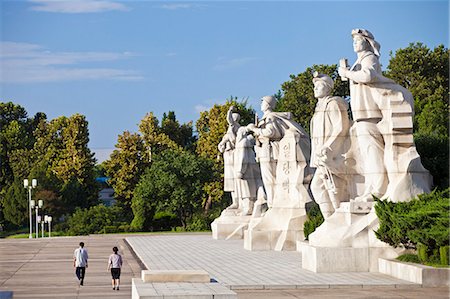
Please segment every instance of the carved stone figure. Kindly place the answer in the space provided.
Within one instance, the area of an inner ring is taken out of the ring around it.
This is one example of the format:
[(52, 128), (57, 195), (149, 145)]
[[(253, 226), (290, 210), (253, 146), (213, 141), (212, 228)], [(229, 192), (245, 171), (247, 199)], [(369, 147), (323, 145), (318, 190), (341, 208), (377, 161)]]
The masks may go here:
[(354, 121), (354, 125), (361, 158), (363, 173), (365, 179), (364, 190), (355, 200), (364, 202), (372, 200), (372, 195), (395, 201), (407, 201), (418, 194), (430, 191), (431, 177), (426, 169), (422, 165), (414, 144), (412, 133), (413, 125), (413, 97), (409, 91), (382, 75), (379, 59), (380, 44), (376, 42), (372, 33), (364, 29), (354, 29), (352, 33), (354, 50), (357, 54), (357, 60), (350, 69), (342, 66), (338, 69), (340, 77), (350, 79), (351, 107)]
[(295, 249), (295, 242), (303, 237), (303, 224), (306, 219), (305, 204), (311, 200), (308, 190), (308, 186), (311, 179), (309, 164), (310, 152), (310, 143), (309, 136), (300, 125), (291, 119), (290, 113), (282, 112), (273, 112), (277, 100), (272, 96), (262, 97), (261, 108), (264, 114), (258, 125), (252, 124), (247, 125), (247, 129), (255, 134), (256, 140), (255, 152), (260, 164), (262, 177), (267, 197), (269, 209), (263, 216), (250, 222), (248, 231), (244, 237), (244, 248), (251, 250), (290, 250)]
[(347, 114), (348, 106), (346, 102), (340, 97), (330, 95), (334, 85), (333, 81), (329, 76), (317, 73), (313, 80), (314, 86), (314, 95), (318, 100), (311, 122), (311, 167), (317, 168), (311, 183), (311, 191), (315, 200), (319, 204), (322, 214), (325, 219), (332, 215), (336, 209), (338, 209), (341, 202), (349, 200), (349, 193), (347, 187), (347, 174), (344, 156), (348, 149), (350, 144), (349, 135), (350, 121)]
[(256, 161), (254, 149), (255, 144), (255, 140), (253, 136), (248, 134), (246, 127), (240, 127), (237, 132), (236, 145), (234, 153), (235, 188), (241, 199), (242, 197), (242, 215), (252, 215), (254, 204), (257, 198), (263, 201), (265, 196), (261, 176), (260, 168)]
[(227, 113), (227, 121), (229, 125), (227, 131), (218, 146), (219, 151), (223, 153), (224, 163), (224, 191), (231, 193), (232, 200), (232, 204), (227, 208), (234, 209), (239, 208), (239, 197), (235, 190), (234, 152), (236, 141), (236, 135), (238, 130), (240, 126), (239, 124), (240, 116), (238, 113), (233, 113), (235, 107), (231, 106)]
[[(384, 200), (407, 201), (421, 193), (430, 192), (431, 178), (428, 172), (422, 165), (413, 141), (413, 97), (409, 91), (382, 75), (379, 59), (380, 46), (369, 31), (355, 28), (352, 32), (354, 50), (357, 54), (357, 60), (349, 70), (342, 62), (338, 70), (342, 79), (350, 81), (351, 108), (354, 122), (350, 130), (351, 152), (346, 154), (346, 163), (350, 157), (354, 157), (356, 173), (347, 176), (347, 181), (357, 185), (351, 193), (349, 202), (341, 202), (339, 207), (309, 236), (309, 242), (299, 243), (298, 247), (302, 254), (302, 267), (317, 272), (378, 271), (378, 257), (395, 258), (401, 252), (402, 248), (393, 248), (377, 239), (374, 233), (380, 223), (374, 210), (373, 195)], [(360, 179), (358, 172), (363, 178), (362, 182), (355, 182)], [(351, 169), (345, 162), (346, 172)]]

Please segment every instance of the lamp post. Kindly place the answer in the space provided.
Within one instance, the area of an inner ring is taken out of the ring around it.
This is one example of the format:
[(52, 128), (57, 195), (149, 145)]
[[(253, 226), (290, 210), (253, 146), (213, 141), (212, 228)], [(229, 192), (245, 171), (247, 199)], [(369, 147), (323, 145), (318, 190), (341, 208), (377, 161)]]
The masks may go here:
[(44, 222), (45, 217), (43, 216), (38, 217), (40, 218), (41, 228), (41, 237), (44, 238), (44, 233), (45, 229)]
[[(49, 223), (48, 222), (48, 217), (50, 216), (46, 215), (44, 217), (43, 223)], [(43, 228), (45, 228), (44, 224), (43, 224)]]
[(52, 216), (48, 216), (47, 219), (49, 226), (49, 239), (51, 236), (51, 228)]
[(28, 189), (29, 196), (29, 229), (30, 227), (29, 237), (31, 240), (32, 236), (32, 215), (31, 198), (31, 190), (37, 186), (37, 181), (36, 179), (32, 179), (32, 182), (30, 186), (29, 183), (28, 179), (24, 179), (24, 188)]
[(39, 238), (39, 224), (38, 226), (40, 219), (38, 218), (40, 218), (38, 213), (38, 209), (43, 207), (43, 200), (38, 200), (38, 204), (36, 206), (35, 204), (36, 218), (36, 238)]

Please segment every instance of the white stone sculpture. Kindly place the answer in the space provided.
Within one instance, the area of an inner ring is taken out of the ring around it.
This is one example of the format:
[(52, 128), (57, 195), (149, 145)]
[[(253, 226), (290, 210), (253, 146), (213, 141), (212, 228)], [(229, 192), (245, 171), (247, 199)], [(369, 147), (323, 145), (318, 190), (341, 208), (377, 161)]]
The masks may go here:
[(321, 212), (325, 219), (332, 215), (335, 210), (339, 208), (341, 202), (349, 201), (349, 194), (347, 186), (347, 174), (344, 156), (348, 150), (350, 145), (349, 134), (350, 122), (347, 111), (348, 107), (347, 103), (340, 97), (330, 95), (334, 85), (333, 81), (329, 76), (322, 74), (316, 74), (313, 80), (314, 86), (314, 95), (318, 100), (311, 122), (311, 167), (317, 168), (311, 183), (311, 191), (315, 201), (319, 204)]
[(351, 106), (358, 145), (361, 159), (358, 161), (362, 166), (365, 183), (365, 191), (354, 200), (363, 202), (372, 201), (373, 196), (394, 201), (407, 201), (418, 194), (430, 191), (431, 177), (426, 169), (422, 165), (413, 140), (413, 97), (409, 91), (382, 75), (379, 59), (380, 44), (375, 41), (373, 34), (364, 29), (354, 29), (352, 33), (354, 50), (357, 54), (357, 60), (349, 70), (344, 66), (339, 67), (339, 75), (343, 78), (349, 78), (350, 85)]
[(258, 125), (250, 124), (246, 128), (256, 136), (255, 152), (260, 164), (262, 177), (267, 198), (269, 209), (262, 217), (252, 219), (244, 236), (244, 248), (251, 250), (294, 250), (296, 241), (303, 238), (303, 225), (306, 218), (305, 204), (311, 200), (308, 190), (308, 186), (311, 179), (311, 173), (309, 168), (310, 148), (309, 136), (300, 125), (291, 119), (290, 113), (273, 112), (277, 100), (272, 96), (262, 97), (261, 108), (264, 114)]
[(242, 199), (242, 215), (251, 215), (257, 199), (263, 204), (266, 200), (261, 176), (260, 168), (256, 161), (254, 149), (255, 144), (255, 140), (253, 136), (249, 135), (246, 127), (241, 127), (237, 132), (236, 145), (234, 155), (235, 186), (236, 191)]
[[(354, 50), (358, 57), (351, 69), (341, 65), (338, 70), (341, 77), (350, 81), (351, 108), (354, 122), (350, 131), (351, 146), (345, 161), (351, 156), (355, 159), (355, 168), (345, 163), (349, 185), (354, 184), (358, 186), (354, 189), (349, 188), (349, 202), (342, 202), (332, 215), (326, 215), (324, 223), (309, 235), (309, 243), (301, 242), (297, 244), (298, 250), (302, 251), (302, 264), (304, 268), (317, 272), (378, 271), (378, 257), (395, 258), (402, 249), (395, 249), (378, 240), (374, 233), (379, 224), (374, 208), (373, 196), (386, 200), (398, 201), (408, 201), (419, 194), (431, 191), (431, 175), (422, 165), (413, 141), (413, 97), (409, 91), (382, 75), (379, 60), (380, 46), (369, 31), (355, 28), (352, 32)], [(359, 171), (364, 183), (357, 182), (355, 170)], [(320, 202), (321, 198), (315, 198)]]
[[(221, 216), (214, 220), (211, 226), (212, 228), (213, 238), (218, 239), (242, 238), (252, 215), (258, 217), (265, 211), (265, 194), (262, 182), (259, 166), (256, 161), (254, 149), (255, 141), (253, 136), (248, 134), (246, 127), (239, 127), (237, 113), (231, 113), (235, 109), (231, 106), (226, 117), (230, 127), (219, 145), (219, 150), (224, 152), (225, 180), (225, 191), (232, 191), (233, 204), (221, 212)], [(227, 145), (230, 150), (226, 151)]]
[(231, 106), (227, 113), (227, 121), (229, 125), (227, 131), (218, 146), (219, 151), (223, 153), (224, 163), (224, 192), (231, 192), (232, 204), (228, 207), (231, 209), (239, 209), (239, 195), (235, 192), (234, 157), (234, 152), (236, 141), (236, 136), (237, 132), (240, 127), (239, 121), (241, 116), (237, 113), (233, 113), (235, 107)]

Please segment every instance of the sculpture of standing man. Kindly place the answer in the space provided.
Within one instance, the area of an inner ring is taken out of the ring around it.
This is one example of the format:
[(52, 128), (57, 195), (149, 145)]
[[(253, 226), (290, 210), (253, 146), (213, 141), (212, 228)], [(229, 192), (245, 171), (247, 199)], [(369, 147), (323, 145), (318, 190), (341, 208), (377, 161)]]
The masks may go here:
[(364, 192), (354, 200), (359, 201), (372, 201), (372, 195), (381, 198), (389, 198), (393, 201), (406, 201), (418, 194), (430, 191), (431, 179), (428, 171), (424, 169), (415, 148), (412, 134), (413, 124), (413, 97), (409, 91), (382, 75), (379, 59), (380, 44), (376, 42), (372, 33), (364, 29), (353, 29), (352, 33), (354, 50), (357, 54), (357, 60), (351, 68), (339, 67), (339, 76), (350, 79), (350, 86), (351, 106), (361, 158), (361, 162), (365, 181)]
[(348, 201), (349, 196), (346, 185), (346, 173), (343, 154), (349, 149), (349, 135), (350, 121), (347, 114), (348, 104), (340, 97), (334, 97), (330, 96), (334, 83), (329, 76), (321, 74), (316, 74), (313, 80), (314, 86), (314, 95), (318, 100), (311, 122), (311, 167), (317, 168), (310, 186), (314, 198), (319, 205), (321, 212), (325, 219), (332, 215), (339, 206), (341, 202)]
[(239, 196), (235, 190), (235, 182), (234, 159), (234, 153), (236, 142), (236, 138), (237, 132), (240, 126), (239, 124), (240, 116), (238, 113), (233, 113), (234, 109), (234, 106), (231, 106), (227, 113), (227, 121), (229, 125), (226, 133), (223, 137), (221, 141), (218, 146), (219, 151), (223, 153), (224, 163), (224, 192), (231, 192), (232, 204), (228, 207), (231, 209), (235, 209), (239, 208)]

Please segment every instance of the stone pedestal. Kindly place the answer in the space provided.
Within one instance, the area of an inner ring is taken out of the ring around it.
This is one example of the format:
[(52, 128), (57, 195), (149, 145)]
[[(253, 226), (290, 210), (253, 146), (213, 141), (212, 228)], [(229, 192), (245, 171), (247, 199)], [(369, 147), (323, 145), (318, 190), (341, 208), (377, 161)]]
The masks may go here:
[(244, 236), (244, 231), (248, 228), (248, 224), (251, 218), (251, 215), (242, 216), (238, 215), (242, 212), (240, 209), (226, 209), (222, 211), (221, 216), (217, 218), (211, 223), (212, 235), (213, 239), (242, 239)]
[(303, 228), (303, 223), (307, 220), (306, 211), (304, 208), (275, 208), (275, 207), (268, 210), (264, 216), (260, 218), (254, 218), (249, 224), (249, 228), (245, 231), (244, 238), (244, 248), (247, 250), (273, 250), (277, 251), (286, 250), (296, 250), (296, 242), (304, 239)]
[(379, 272), (378, 264), (378, 260), (380, 257), (387, 258), (394, 258), (398, 256), (398, 251), (388, 246), (380, 247), (367, 247), (363, 248), (343, 247), (326, 247), (312, 246), (306, 241), (299, 241), (297, 244), (297, 250), (302, 252), (302, 268), (311, 271), (318, 273), (358, 272)]
[(379, 222), (373, 207), (374, 203), (370, 202), (346, 202), (341, 204), (340, 208), (309, 236), (309, 242), (297, 242), (297, 250), (302, 252), (302, 268), (315, 272), (378, 272), (378, 258), (396, 258), (403, 249), (395, 249), (377, 239), (374, 233), (378, 226)]

